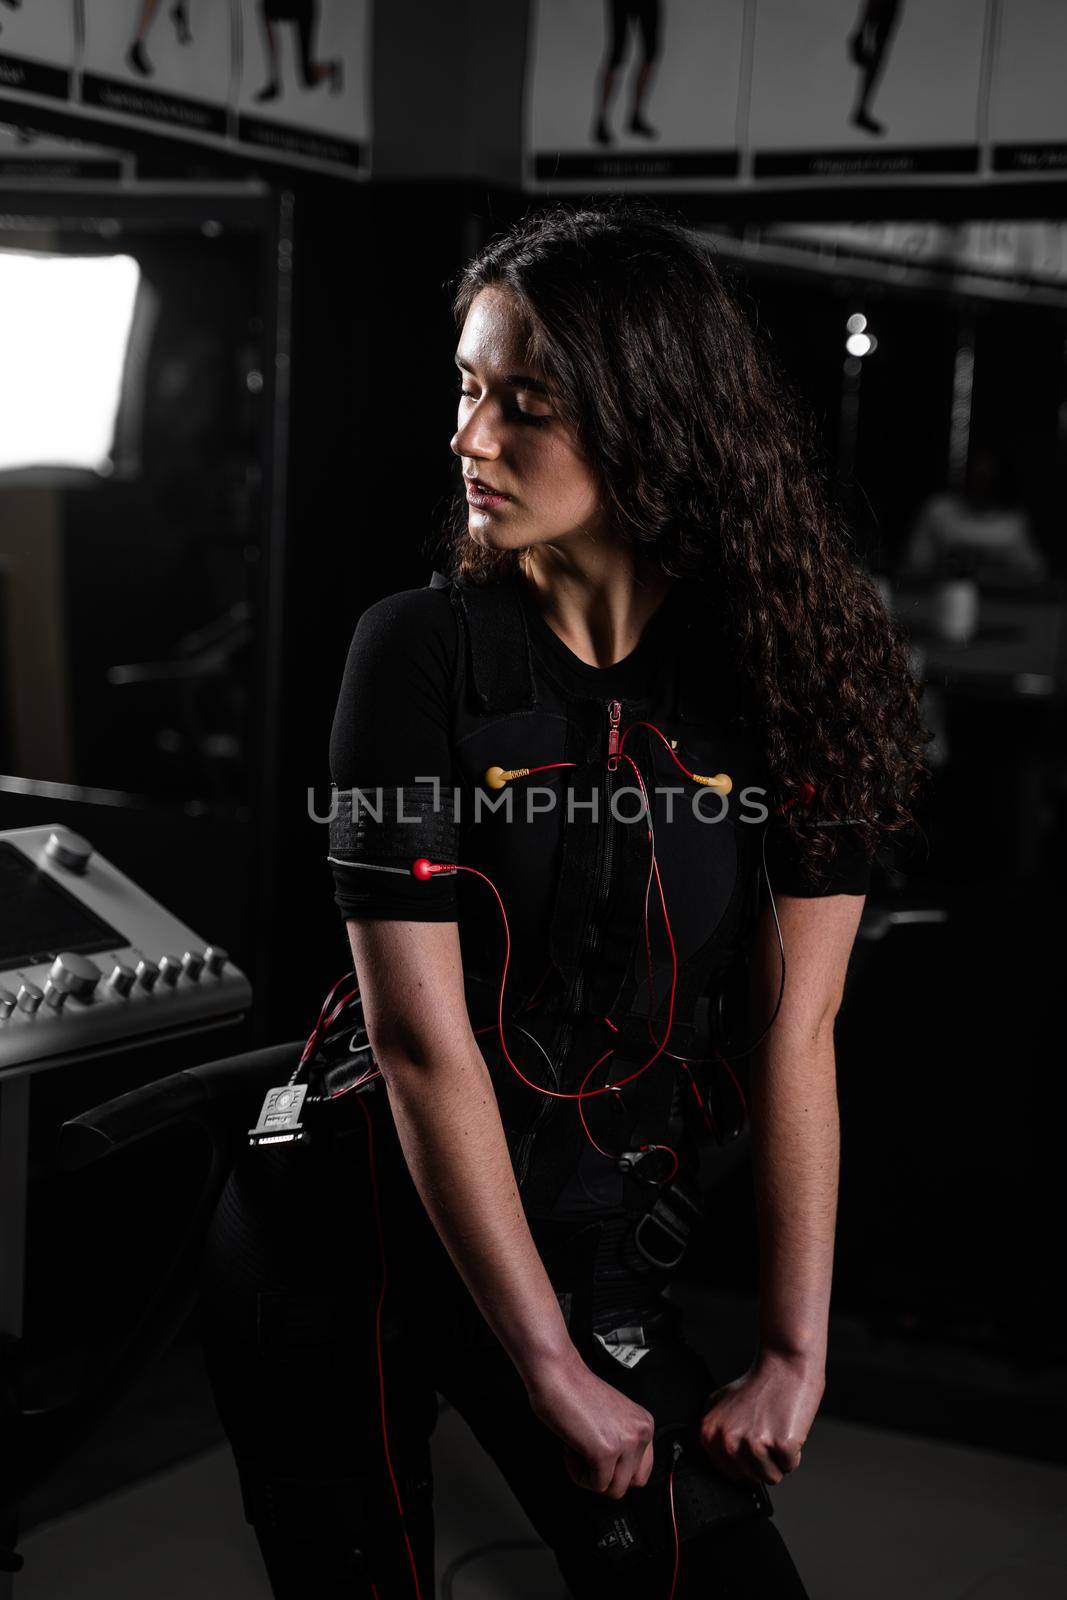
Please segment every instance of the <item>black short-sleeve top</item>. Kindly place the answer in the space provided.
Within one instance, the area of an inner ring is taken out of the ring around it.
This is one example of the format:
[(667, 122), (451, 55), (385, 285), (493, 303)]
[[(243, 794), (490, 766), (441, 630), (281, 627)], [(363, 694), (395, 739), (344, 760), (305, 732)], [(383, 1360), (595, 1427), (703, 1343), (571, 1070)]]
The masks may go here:
[[(340, 791), (406, 786), (436, 778), (446, 794), (460, 778), (454, 731), (462, 685), (462, 632), (447, 585), (400, 591), (373, 604), (360, 616), (350, 645), (332, 725), (329, 752), (331, 776)], [(576, 656), (549, 625), (524, 581), (515, 580), (522, 598), (531, 650), (538, 664), (564, 690), (578, 696), (639, 696), (651, 681), (677, 636), (677, 622), (686, 602), (685, 585), (675, 584), (649, 621), (636, 648), (619, 663), (599, 669)], [(443, 874), (423, 883), (402, 872), (355, 871), (334, 867), (335, 901), (343, 917), (450, 922), (457, 918), (457, 875)], [(797, 857), (792, 835), (784, 826), (767, 829), (766, 860), (774, 893), (807, 898), (839, 894), (867, 894), (871, 870), (866, 855), (847, 827), (842, 829), (833, 863), (813, 883)]]

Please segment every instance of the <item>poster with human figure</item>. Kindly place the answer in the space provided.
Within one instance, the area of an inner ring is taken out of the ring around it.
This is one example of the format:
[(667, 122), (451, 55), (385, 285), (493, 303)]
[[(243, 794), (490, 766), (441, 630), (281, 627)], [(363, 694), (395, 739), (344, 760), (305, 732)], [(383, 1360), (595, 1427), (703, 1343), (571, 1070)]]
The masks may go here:
[(993, 169), (997, 174), (1031, 178), (1046, 175), (1063, 177), (1067, 169), (1067, 9), (1062, 0), (1001, 0), (998, 11), (991, 82), (989, 121)]
[(284, 157), (296, 156), (356, 175), (366, 170), (369, 123), (369, 0), (241, 0), (241, 72), (239, 81), (237, 135), (240, 140)]
[(984, 0), (940, 0), (934, 5), (915, 0), (757, 0), (748, 132), (754, 178), (824, 178), (872, 175), (975, 174), (979, 168), (979, 110), (987, 8)]
[(226, 136), (234, 70), (234, 20), (231, 6), (218, 0), (84, 0), (83, 104), (120, 117), (171, 125), (185, 134)]
[(65, 100), (71, 97), (77, 44), (74, 0), (0, 0), (0, 93)]
[(738, 170), (738, 130), (746, 0), (534, 0), (531, 13), (525, 120), (527, 181), (531, 187), (604, 186), (612, 188), (701, 187), (710, 180), (734, 178)]

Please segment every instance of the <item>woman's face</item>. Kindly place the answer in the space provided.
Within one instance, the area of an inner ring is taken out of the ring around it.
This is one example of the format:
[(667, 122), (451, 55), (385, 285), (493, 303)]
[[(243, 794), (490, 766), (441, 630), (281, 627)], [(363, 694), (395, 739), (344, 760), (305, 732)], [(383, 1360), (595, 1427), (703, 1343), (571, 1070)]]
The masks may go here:
[(605, 524), (596, 477), (574, 438), (557, 416), (547, 381), (524, 360), (527, 329), (509, 293), (489, 287), (475, 297), (464, 323), (456, 355), (461, 384), (457, 429), (450, 448), (461, 458), (467, 495), (469, 533), (477, 543), (496, 549), (514, 549), (603, 532)]

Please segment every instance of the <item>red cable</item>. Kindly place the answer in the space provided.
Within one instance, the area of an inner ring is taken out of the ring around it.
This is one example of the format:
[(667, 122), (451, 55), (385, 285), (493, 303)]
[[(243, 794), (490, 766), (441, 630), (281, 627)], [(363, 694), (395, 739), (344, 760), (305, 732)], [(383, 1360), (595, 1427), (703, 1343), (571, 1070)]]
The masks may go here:
[(381, 1320), (387, 1285), (387, 1268), (377, 1178), (372, 1123), (369, 1111), (361, 1098), (359, 1102), (367, 1125), (369, 1170), (371, 1181), (374, 1215), (381, 1271), (381, 1284), (376, 1307), (375, 1320), (376, 1351), (379, 1382), (380, 1416), (384, 1452), (387, 1469), (403, 1530), (404, 1541), (412, 1578), (416, 1600), (423, 1600), (416, 1565), (406, 1523), (406, 1516), (389, 1448), (381, 1333)]
[(661, 1144), (641, 1145), (640, 1150), (642, 1154), (650, 1153), (654, 1151), (665, 1151), (672, 1159), (672, 1168), (665, 1178), (649, 1180), (660, 1186), (671, 1182), (678, 1172), (679, 1166), (678, 1154), (671, 1147)]
[(744, 1117), (748, 1117), (747, 1102), (740, 1083), (728, 1061), (718, 1050), (714, 1050), (715, 1057), (726, 1069), (733, 1083), (741, 1104)]
[[(488, 884), (498, 904), (505, 930), (505, 956), (498, 1002), (497, 1031), (503, 1053), (508, 1063), (523, 1082), (536, 1091), (552, 1098), (575, 1100), (597, 1096), (631, 1081), (653, 1064), (665, 1047), (672, 1023), (677, 971), (677, 956), (657, 865), (653, 859), (653, 871), (655, 875), (672, 955), (672, 982), (666, 1034), (653, 1056), (632, 1074), (616, 1083), (585, 1094), (581, 1091), (576, 1095), (551, 1090), (534, 1083), (525, 1076), (510, 1057), (503, 1034), (503, 1003), (511, 946), (509, 925), (500, 895), (492, 881), (478, 869), (461, 864), (450, 865), (450, 870), (469, 872)], [(613, 1051), (607, 1051), (593, 1064), (594, 1068)], [(639, 783), (647, 801), (641, 776), (635, 767)], [(625, 758), (633, 765), (631, 758)]]
[(578, 764), (574, 762), (553, 762), (542, 765), (526, 768), (526, 775), (531, 775), (538, 772), (558, 768), (573, 767)]
[[(324, 1000), (314, 1027), (305, 1045), (299, 1065), (303, 1066), (313, 1053), (319, 1041), (327, 1010), (342, 984), (355, 984), (355, 993), (358, 993), (358, 981), (355, 972), (348, 972), (336, 981)], [(330, 1025), (354, 996), (353, 992), (348, 992), (326, 1022), (326, 1027)]]
[[(619, 1157), (603, 1149), (597, 1142), (590, 1131), (585, 1115), (582, 1103), (583, 1092), (594, 1070), (605, 1057), (601, 1057), (589, 1070), (582, 1082), (577, 1099), (577, 1107), (582, 1126), (587, 1138), (597, 1152), (610, 1161), (616, 1161)], [(605, 1089), (613, 1089), (614, 1085), (605, 1085)], [(605, 1054), (610, 1055), (615, 1054), (614, 1050), (610, 1050)]]
[[(503, 1033), (504, 1024), (503, 1003), (511, 946), (509, 925), (500, 895), (491, 879), (478, 869), (461, 864), (450, 866), (450, 870), (466, 872), (478, 877), (488, 885), (495, 897), (504, 924), (505, 940), (505, 957), (498, 1000), (498, 1013), (496, 1027), (500, 1045), (506, 1061), (522, 1082), (535, 1091), (548, 1097), (563, 1100), (577, 1100), (583, 1097), (581, 1091), (577, 1094), (555, 1091), (538, 1084), (527, 1078), (510, 1056)], [(600, 1090), (590, 1091), (591, 1096), (608, 1092), (609, 1085)], [(608, 1051), (594, 1063), (594, 1067), (614, 1052)], [(481, 1032), (488, 1031), (484, 1027)]]
[(346, 1085), (328, 1096), (330, 1103), (350, 1092), (357, 1090), (382, 1077), (380, 1069), (376, 1065), (362, 1077), (351, 1084)]
[(681, 1065), (687, 1076), (693, 1094), (702, 1113), (705, 1125), (715, 1138), (718, 1139), (718, 1132), (714, 1121), (697, 1086), (691, 1069), (688, 1062), (682, 1061)]
[(620, 737), (619, 752), (621, 756), (625, 738), (635, 729), (641, 727), (648, 728), (657, 735), (675, 763), (684, 773), (695, 781), (697, 776), (689, 770), (679, 758), (666, 737), (658, 727), (646, 721), (640, 720), (627, 725), (625, 732)]
[[(492, 891), (503, 921), (505, 938), (505, 955), (498, 998), (497, 1035), (505, 1060), (522, 1082), (535, 1091), (549, 1098), (576, 1101), (584, 1131), (596, 1150), (608, 1159), (616, 1159), (596, 1143), (588, 1127), (582, 1107), (583, 1100), (616, 1091), (648, 1070), (664, 1051), (671, 1030), (677, 982), (677, 954), (654, 848), (654, 836), (650, 826), (648, 832), (651, 850), (649, 882), (646, 886), (646, 908), (645, 919), (647, 940), (647, 901), (651, 878), (655, 878), (671, 954), (672, 972), (665, 1032), (652, 1056), (632, 1073), (615, 1082), (587, 1092), (585, 1087), (596, 1068), (614, 1052), (613, 1048), (600, 1055), (588, 1070), (577, 1094), (552, 1090), (529, 1079), (512, 1059), (505, 1040), (503, 1007), (511, 949), (510, 928), (502, 899), (491, 879), (478, 869), (460, 863), (448, 865), (447, 870), (468, 872), (484, 881)], [(640, 771), (631, 757), (624, 755), (633, 770), (643, 798), (647, 815), (651, 815), (647, 792)], [(492, 1025), (486, 1025), (477, 1032), (487, 1032)], [(574, 765), (574, 763), (558, 763), (553, 765)]]
[[(677, 984), (678, 963), (676, 947), (655, 852), (654, 836), (650, 826), (648, 830), (651, 852), (650, 867), (655, 879), (671, 956), (671, 977), (665, 1033), (654, 1054), (640, 1071), (651, 1065), (664, 1050), (669, 1039), (672, 1026)], [(641, 774), (630, 756), (623, 756), (633, 768), (646, 808), (646, 814), (651, 817), (651, 809)], [(646, 938), (647, 934), (647, 901), (648, 887), (646, 884)], [(619, 1079), (620, 1085), (629, 1082), (632, 1078)], [(653, 997), (650, 991), (649, 998), (650, 1015)], [(649, 1032), (655, 1043), (655, 1037), (649, 1025)]]
[(674, 1600), (676, 1592), (680, 1563), (680, 1543), (674, 1498), (674, 1476), (676, 1463), (672, 1463), (669, 1479), (669, 1501), (673, 1532), (674, 1550), (674, 1561), (671, 1587), (668, 1600)]

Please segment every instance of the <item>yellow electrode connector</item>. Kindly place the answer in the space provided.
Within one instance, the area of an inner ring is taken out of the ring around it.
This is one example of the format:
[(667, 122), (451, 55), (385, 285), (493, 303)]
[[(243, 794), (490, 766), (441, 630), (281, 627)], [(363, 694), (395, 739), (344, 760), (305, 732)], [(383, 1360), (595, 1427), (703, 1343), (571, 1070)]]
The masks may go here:
[(530, 769), (525, 768), (506, 770), (495, 764), (487, 769), (484, 776), (485, 783), (492, 790), (501, 790), (509, 780), (529, 775)]

